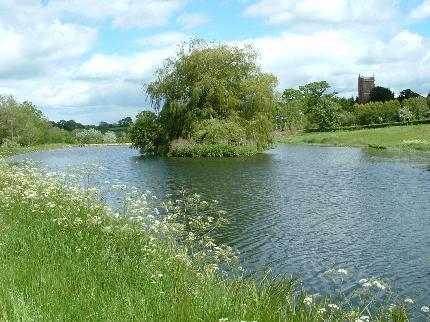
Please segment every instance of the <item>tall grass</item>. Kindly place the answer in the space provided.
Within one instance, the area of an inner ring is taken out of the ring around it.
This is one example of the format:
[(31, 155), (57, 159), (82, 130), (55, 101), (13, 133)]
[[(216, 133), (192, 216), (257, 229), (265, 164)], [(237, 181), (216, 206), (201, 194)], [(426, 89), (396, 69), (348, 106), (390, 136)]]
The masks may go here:
[[(133, 189), (126, 191), (119, 183), (111, 188), (122, 194), (123, 204), (115, 210), (100, 202), (98, 188), (79, 188), (71, 183), (73, 176), (36, 170), (32, 164), (11, 165), (0, 159), (0, 319), (15, 321), (51, 321), (56, 320), (79, 321), (369, 321), (407, 321), (407, 306), (402, 301), (388, 309), (393, 300), (388, 296), (381, 305), (377, 305), (370, 288), (386, 288), (379, 281), (367, 281), (356, 305), (342, 301), (336, 304), (328, 297), (307, 294), (299, 281), (287, 278), (276, 281), (268, 277), (258, 281), (242, 278), (235, 251), (229, 247), (215, 244), (211, 236), (214, 229), (221, 229), (225, 222), (223, 214), (196, 195), (185, 195), (180, 199), (168, 199), (156, 208), (152, 195)], [(346, 274), (345, 270), (339, 269), (334, 274)]]

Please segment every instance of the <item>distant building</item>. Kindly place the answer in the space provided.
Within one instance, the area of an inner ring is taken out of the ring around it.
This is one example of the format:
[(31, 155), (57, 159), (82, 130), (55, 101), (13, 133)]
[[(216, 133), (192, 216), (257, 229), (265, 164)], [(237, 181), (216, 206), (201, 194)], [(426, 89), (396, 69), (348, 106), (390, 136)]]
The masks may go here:
[(375, 86), (375, 78), (374, 76), (370, 77), (364, 77), (360, 75), (359, 74), (358, 81), (358, 101), (360, 104), (367, 103), (370, 101), (370, 94), (373, 89)]

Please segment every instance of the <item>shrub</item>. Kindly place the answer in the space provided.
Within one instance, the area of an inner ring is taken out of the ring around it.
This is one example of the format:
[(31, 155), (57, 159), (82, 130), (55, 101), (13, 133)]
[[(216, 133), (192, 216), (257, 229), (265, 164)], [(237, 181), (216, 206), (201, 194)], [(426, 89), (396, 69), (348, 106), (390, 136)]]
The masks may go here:
[(114, 132), (110, 131), (107, 131), (103, 136), (103, 143), (108, 144), (112, 144), (117, 143), (117, 138)]
[(95, 129), (91, 128), (90, 129), (84, 130), (78, 130), (75, 132), (75, 136), (77, 141), (82, 144), (98, 144), (103, 143), (103, 134), (99, 131)]
[(1, 145), (2, 148), (17, 148), (21, 146), (19, 143), (14, 140), (8, 138), (4, 138)]
[(430, 111), (425, 98), (423, 97), (413, 97), (415, 98), (406, 99), (402, 101), (403, 108), (407, 108), (411, 111), (412, 115), (411, 114), (411, 119), (417, 119), (417, 120), (426, 118), (429, 112)]
[(249, 156), (253, 155), (257, 153), (257, 148), (253, 146), (237, 146), (225, 144), (197, 144), (183, 139), (179, 139), (171, 142), (169, 153), (169, 156), (180, 157), (230, 157), (245, 156)]

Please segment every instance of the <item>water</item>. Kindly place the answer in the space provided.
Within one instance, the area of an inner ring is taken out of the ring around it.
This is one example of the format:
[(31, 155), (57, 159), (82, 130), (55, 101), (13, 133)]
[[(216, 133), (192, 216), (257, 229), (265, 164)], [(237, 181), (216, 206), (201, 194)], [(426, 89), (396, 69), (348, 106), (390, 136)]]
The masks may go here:
[(311, 291), (323, 291), (331, 288), (325, 272), (332, 268), (345, 268), (349, 272), (344, 286), (346, 292), (353, 290), (360, 278), (377, 277), (386, 281), (404, 296), (416, 298), (419, 305), (430, 305), (430, 156), (424, 153), (399, 153), (368, 149), (281, 145), (268, 153), (248, 158), (197, 159), (140, 157), (137, 151), (124, 147), (104, 147), (74, 148), (30, 154), (32, 159), (41, 161), (42, 165), (53, 170), (66, 170), (68, 166), (94, 163), (107, 167), (107, 178), (99, 179), (101, 183), (117, 178), (128, 185), (150, 190), (159, 197), (183, 189), (201, 194), (204, 199), (218, 199), (221, 208), (228, 212), (230, 223), (222, 233), (222, 241), (239, 249), (243, 266), (250, 272), (262, 272), (269, 269), (275, 274), (299, 275)]

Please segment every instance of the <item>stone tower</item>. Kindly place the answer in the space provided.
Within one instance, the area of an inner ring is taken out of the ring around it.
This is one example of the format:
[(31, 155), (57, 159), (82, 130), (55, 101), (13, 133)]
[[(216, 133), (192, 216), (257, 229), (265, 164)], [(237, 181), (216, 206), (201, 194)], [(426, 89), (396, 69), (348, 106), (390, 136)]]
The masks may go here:
[(367, 103), (370, 101), (370, 94), (374, 87), (375, 80), (375, 76), (369, 77), (364, 77), (360, 75), (359, 74), (358, 81), (358, 100), (360, 104)]

